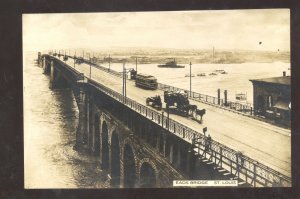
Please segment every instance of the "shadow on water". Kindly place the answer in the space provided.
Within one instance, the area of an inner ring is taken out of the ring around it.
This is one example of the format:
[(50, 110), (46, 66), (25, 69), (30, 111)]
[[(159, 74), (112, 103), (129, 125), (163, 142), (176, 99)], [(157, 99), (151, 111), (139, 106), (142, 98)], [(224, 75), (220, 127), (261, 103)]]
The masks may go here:
[(66, 89), (52, 90), (51, 92), (55, 99), (57, 108), (58, 119), (61, 121), (57, 122), (61, 130), (59, 133), (60, 140), (49, 148), (45, 149), (45, 155), (51, 158), (54, 163), (61, 166), (67, 165), (72, 166), (68, 169), (72, 169), (72, 179), (68, 179), (77, 187), (84, 188), (101, 188), (108, 187), (106, 182), (107, 178), (107, 172), (102, 171), (100, 168), (99, 159), (87, 152), (74, 150), (73, 147), (76, 141), (75, 138), (75, 133), (77, 129), (78, 119), (78, 111), (76, 103), (71, 89)]
[[(30, 84), (28, 90), (33, 93), (29, 95), (28, 94), (30, 103), (35, 104), (31, 114), (34, 114), (34, 118), (37, 118), (38, 122), (34, 123), (33, 128), (37, 128), (39, 133), (35, 140), (31, 140), (31, 144), (37, 145), (42, 147), (34, 149), (41, 150), (42, 157), (40, 158), (47, 160), (42, 162), (49, 165), (40, 165), (42, 171), (51, 173), (54, 169), (59, 175), (52, 176), (62, 178), (57, 180), (47, 179), (38, 179), (44, 182), (53, 181), (42, 185), (51, 188), (52, 184), (58, 181), (60, 188), (76, 188), (105, 188), (109, 187), (107, 180), (107, 172), (100, 169), (99, 159), (92, 155), (86, 152), (73, 150), (73, 146), (75, 145), (75, 133), (77, 129), (79, 113), (76, 102), (73, 95), (72, 89), (69, 88), (65, 89), (49, 90), (49, 77), (45, 78), (38, 78), (39, 75), (43, 76), (41, 68), (40, 75), (35, 69), (30, 71), (27, 67), (26, 75), (44, 82), (33, 82), (36, 84)], [(34, 186), (39, 187), (38, 182), (33, 182)], [(35, 63), (32, 67), (38, 67)]]

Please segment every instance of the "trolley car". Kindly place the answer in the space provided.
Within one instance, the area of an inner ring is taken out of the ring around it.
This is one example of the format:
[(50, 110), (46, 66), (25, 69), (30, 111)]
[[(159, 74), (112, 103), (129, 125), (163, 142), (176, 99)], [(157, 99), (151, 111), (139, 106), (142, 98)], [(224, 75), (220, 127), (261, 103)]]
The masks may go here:
[(147, 89), (156, 90), (158, 86), (157, 81), (157, 79), (153, 76), (145, 74), (137, 74), (136, 76), (135, 85), (139, 87), (141, 87)]

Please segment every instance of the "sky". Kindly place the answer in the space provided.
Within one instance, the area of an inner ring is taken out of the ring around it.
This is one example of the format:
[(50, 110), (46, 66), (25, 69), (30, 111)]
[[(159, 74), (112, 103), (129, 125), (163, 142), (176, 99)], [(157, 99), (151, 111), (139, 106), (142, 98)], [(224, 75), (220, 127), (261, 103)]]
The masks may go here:
[(23, 14), (23, 47), (24, 51), (34, 51), (39, 50), (81, 48), (100, 49), (104, 49), (114, 47), (142, 47), (165, 48), (190, 49), (210, 49), (214, 47), (217, 49), (237, 49), (252, 50), (275, 51), (279, 49), (282, 51), (290, 51), (290, 13), (289, 9), (261, 9), (255, 10), (183, 11), (147, 12), (121, 12), (99, 13), (81, 13), (59, 14)]

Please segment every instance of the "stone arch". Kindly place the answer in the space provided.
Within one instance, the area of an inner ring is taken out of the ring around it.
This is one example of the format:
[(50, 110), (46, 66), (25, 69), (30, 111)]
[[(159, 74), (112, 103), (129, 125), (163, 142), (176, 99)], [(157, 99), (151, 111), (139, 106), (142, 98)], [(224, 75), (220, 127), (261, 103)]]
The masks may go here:
[(94, 117), (94, 132), (93, 130), (94, 136), (93, 134), (94, 140), (94, 151), (96, 156), (100, 156), (100, 149), (101, 145), (100, 140), (100, 125), (99, 123), (100, 119), (99, 114), (95, 114)]
[(124, 145), (123, 152), (123, 157), (124, 175), (124, 187), (127, 188), (132, 188), (136, 186), (136, 161), (134, 153), (131, 145), (127, 143)]
[(154, 163), (149, 161), (148, 159), (145, 159), (141, 161), (139, 170), (140, 178), (140, 187), (143, 188), (152, 187), (156, 187), (157, 183), (157, 169)]
[(102, 154), (101, 158), (102, 157), (101, 161), (102, 165), (102, 169), (108, 169), (109, 167), (109, 151), (108, 134), (108, 127), (106, 121), (103, 121), (102, 126)]
[(111, 137), (111, 178), (112, 176), (111, 183), (112, 187), (119, 187), (120, 185), (120, 148), (119, 137), (115, 130), (113, 130)]

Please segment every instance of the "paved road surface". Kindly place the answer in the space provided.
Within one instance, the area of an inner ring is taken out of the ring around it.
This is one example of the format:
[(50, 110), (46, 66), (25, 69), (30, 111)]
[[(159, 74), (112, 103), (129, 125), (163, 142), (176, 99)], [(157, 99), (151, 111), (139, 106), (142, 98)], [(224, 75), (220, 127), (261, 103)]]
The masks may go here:
[[(247, 156), (252, 158), (288, 176), (291, 176), (291, 143), (290, 130), (274, 126), (270, 124), (250, 118), (205, 104), (196, 101), (190, 100), (190, 104), (195, 104), (200, 108), (206, 108), (206, 113), (203, 117), (203, 125), (191, 119), (176, 115), (170, 113), (170, 118), (183, 124), (201, 133), (203, 127), (208, 127), (208, 131), (212, 138), (213, 139), (231, 148), (241, 152)], [(96, 80), (101, 83), (117, 92), (122, 93), (122, 79), (95, 68), (92, 68), (92, 79)], [(127, 97), (128, 97), (142, 104), (146, 105), (145, 101), (147, 97), (153, 96), (158, 94), (163, 96), (163, 91), (159, 90), (154, 91), (146, 90), (136, 87), (134, 81), (127, 81)], [(76, 65), (76, 70), (83, 72), (85, 76), (89, 76), (89, 65), (85, 64)], [(71, 66), (73, 66), (74, 61), (70, 59), (66, 62)]]

